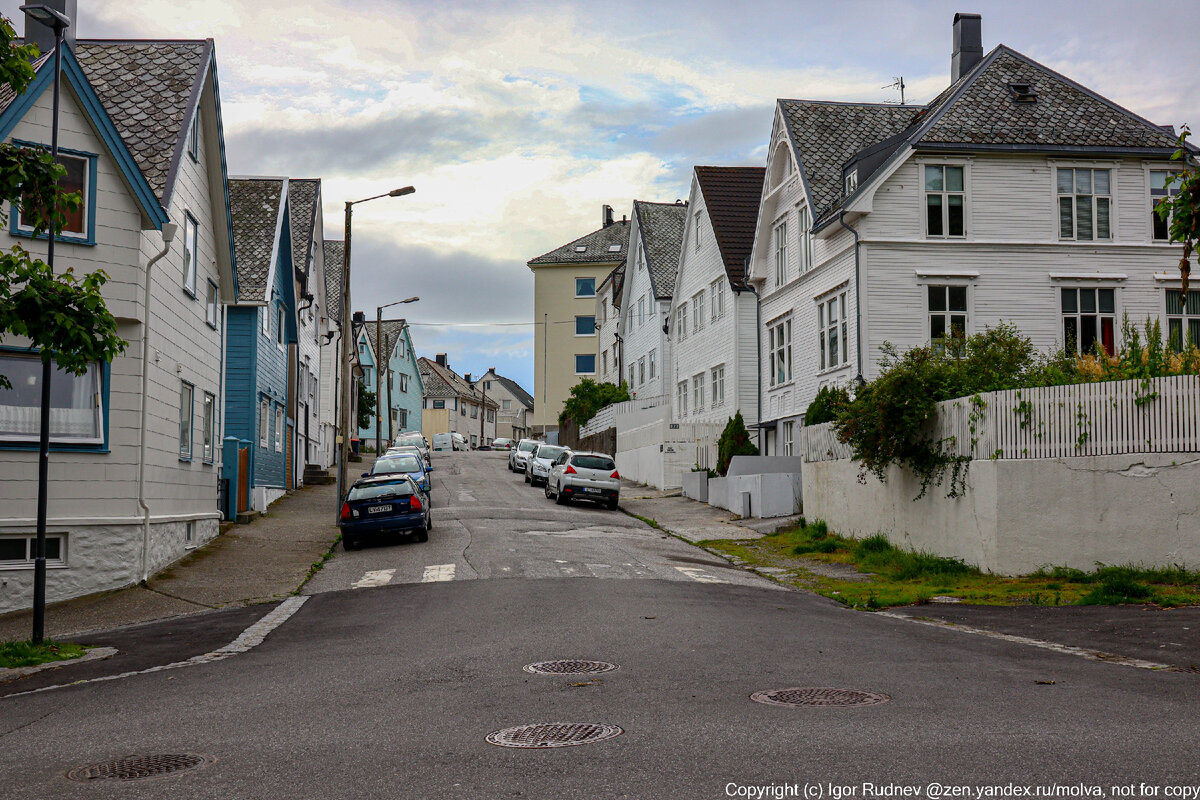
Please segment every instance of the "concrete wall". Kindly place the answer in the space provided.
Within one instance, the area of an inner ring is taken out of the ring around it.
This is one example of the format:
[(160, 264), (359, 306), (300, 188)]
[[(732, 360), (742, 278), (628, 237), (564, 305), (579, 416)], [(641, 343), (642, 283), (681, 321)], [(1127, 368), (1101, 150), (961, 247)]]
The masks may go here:
[[(798, 513), (801, 507), (802, 489), (801, 459), (790, 457), (735, 456), (732, 460), (726, 477), (710, 479), (708, 483), (708, 503), (743, 516), (763, 518), (786, 516)], [(744, 506), (746, 492), (750, 495), (748, 509)]]
[(857, 462), (848, 459), (804, 464), (805, 512), (809, 519), (824, 519), (832, 529), (844, 535), (865, 536), (881, 531), (896, 545), (962, 559), (985, 570), (1002, 574), (1025, 574), (1045, 565), (1093, 569), (1096, 563), (1200, 566), (1200, 457), (1195, 454), (1134, 454), (1130, 455), (1028, 460), (972, 461), (965, 496), (949, 500), (937, 486), (915, 503), (920, 483), (908, 473), (892, 468), (884, 485), (871, 476), (859, 484)]

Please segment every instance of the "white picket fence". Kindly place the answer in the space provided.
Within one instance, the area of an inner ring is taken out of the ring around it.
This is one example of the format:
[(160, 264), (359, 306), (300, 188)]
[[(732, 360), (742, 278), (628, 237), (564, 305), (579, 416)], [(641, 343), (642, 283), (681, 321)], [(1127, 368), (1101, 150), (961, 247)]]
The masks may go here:
[(611, 404), (599, 410), (594, 417), (580, 429), (579, 433), (581, 437), (592, 435), (603, 431), (609, 428), (615, 427), (617, 416), (635, 411), (659, 407), (667, 404), (669, 398), (664, 395), (657, 395)]
[[(932, 434), (943, 442), (949, 454), (979, 458), (1021, 459), (1113, 455), (1133, 453), (1200, 452), (1200, 376), (1174, 376), (1143, 381), (1129, 380), (993, 392), (941, 402)], [(830, 422), (801, 429), (801, 454), (809, 462), (850, 458), (851, 449), (837, 439)]]

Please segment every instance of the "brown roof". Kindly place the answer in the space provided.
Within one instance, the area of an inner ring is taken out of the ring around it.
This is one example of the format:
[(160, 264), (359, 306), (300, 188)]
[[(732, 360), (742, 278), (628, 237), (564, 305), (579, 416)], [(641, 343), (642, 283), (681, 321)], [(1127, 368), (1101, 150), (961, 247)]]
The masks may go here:
[(731, 286), (737, 288), (744, 285), (746, 260), (751, 253), (765, 174), (764, 167), (728, 167), (696, 166), (695, 173)]

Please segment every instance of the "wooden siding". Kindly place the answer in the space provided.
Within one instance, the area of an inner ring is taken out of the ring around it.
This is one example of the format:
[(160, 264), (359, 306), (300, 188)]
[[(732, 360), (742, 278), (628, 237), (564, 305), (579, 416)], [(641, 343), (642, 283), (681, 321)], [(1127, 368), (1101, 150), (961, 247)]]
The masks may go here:
[[(654, 396), (667, 393), (667, 386), (662, 378), (673, 374), (667, 336), (662, 329), (667, 320), (668, 301), (656, 301), (651, 286), (645, 252), (641, 246), (638, 219), (635, 215), (630, 227), (630, 254), (623, 285), (620, 330), (624, 340), (623, 357), (624, 380), (628, 383), (630, 366), (634, 367), (634, 380), (629, 388), (631, 394), (639, 396)], [(647, 358), (647, 377), (649, 373), (648, 354), (653, 349), (656, 353), (656, 377), (640, 383), (637, 367), (640, 358)], [(639, 319), (638, 313), (639, 298), (643, 298), (644, 315)], [(630, 326), (630, 310), (634, 316)]]

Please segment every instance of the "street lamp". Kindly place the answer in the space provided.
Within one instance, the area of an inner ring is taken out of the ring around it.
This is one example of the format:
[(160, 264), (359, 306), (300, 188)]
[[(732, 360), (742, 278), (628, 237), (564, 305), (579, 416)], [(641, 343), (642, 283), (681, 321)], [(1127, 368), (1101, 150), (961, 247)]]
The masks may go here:
[[(419, 301), (420, 297), (415, 296), (377, 307), (377, 316), (375, 325), (376, 331), (375, 341), (379, 351), (376, 356), (380, 363), (376, 363), (376, 418), (375, 422), (376, 436), (376, 455), (382, 454), (381, 443), (380, 401), (381, 397), (381, 364), (390, 352), (384, 345), (381, 332), (382, 310), (395, 305), (412, 303)], [(389, 424), (389, 441), (391, 437), (390, 412), (390, 389), (389, 392), (388, 420)]]
[(396, 197), (412, 194), (416, 189), (412, 186), (406, 186), (383, 194), (345, 203), (344, 250), (341, 293), (341, 325), (343, 336), (340, 375), (342, 382), (342, 402), (340, 415), (341, 445), (339, 449), (338, 480), (338, 502), (335, 506), (335, 513), (339, 513), (340, 505), (346, 490), (347, 463), (349, 451), (351, 384), (349, 373), (354, 337), (351, 328), (350, 280), (352, 225), (352, 211), (354, 205), (385, 197)]
[[(44, 638), (46, 591), (46, 539), (50, 413), (51, 360), (43, 353), (40, 407), (39, 462), (36, 537), (34, 567), (34, 599), (32, 641), (39, 644)], [(40, 23), (55, 30), (51, 156), (56, 165), (58, 160), (61, 54), (64, 32), (72, 24), (68, 17), (56, 9), (43, 5), (27, 5), (19, 8)], [(52, 226), (47, 233), (47, 264), (53, 273), (54, 264), (55, 232)], [(55, 193), (57, 207), (58, 186), (56, 182)]]

